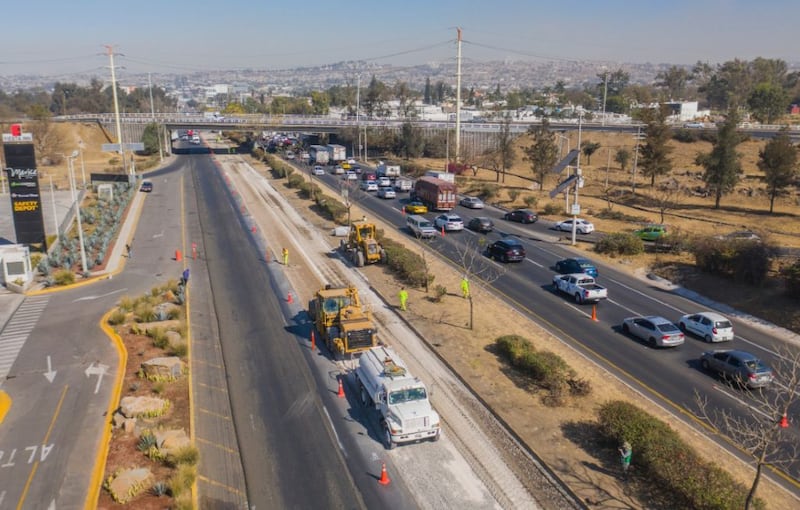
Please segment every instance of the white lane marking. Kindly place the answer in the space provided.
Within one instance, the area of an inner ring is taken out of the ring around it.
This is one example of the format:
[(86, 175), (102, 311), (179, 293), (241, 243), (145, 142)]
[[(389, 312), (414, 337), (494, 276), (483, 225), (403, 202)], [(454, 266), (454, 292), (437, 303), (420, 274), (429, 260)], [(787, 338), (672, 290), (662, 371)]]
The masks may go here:
[(727, 396), (741, 405), (767, 418), (771, 418), (768, 414), (747, 403), (743, 400), (728, 392), (719, 387), (719, 386), (715, 384), (711, 386), (714, 390), (718, 391)]
[(333, 432), (336, 439), (338, 445), (344, 456), (347, 457), (347, 452), (339, 437), (335, 427), (327, 409), (323, 404), (323, 410), (328, 421), (329, 421), (330, 427)]
[(630, 308), (621, 304), (621, 303), (615, 301), (607, 298), (606, 301), (615, 305), (629, 312), (633, 315), (640, 316), (641, 314)]
[(531, 259), (526, 257), (525, 260), (526, 261), (531, 263), (541, 268), (545, 267), (541, 264)]
[(103, 298), (121, 292), (127, 291), (127, 288), (120, 288), (122, 289), (115, 290), (104, 294), (98, 295), (92, 295), (79, 298), (72, 301), (77, 302), (88, 300), (93, 300)]
[(670, 304), (665, 302), (627, 285), (612, 278), (606, 278), (610, 281), (626, 289), (639, 295), (647, 298), (663, 306), (671, 309), (683, 315), (687, 313), (683, 310)]

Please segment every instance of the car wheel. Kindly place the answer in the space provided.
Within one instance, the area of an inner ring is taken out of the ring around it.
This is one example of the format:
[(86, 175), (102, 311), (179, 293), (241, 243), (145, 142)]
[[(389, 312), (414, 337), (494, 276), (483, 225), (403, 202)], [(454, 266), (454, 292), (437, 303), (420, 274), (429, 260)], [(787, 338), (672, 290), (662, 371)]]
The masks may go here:
[(708, 371), (710, 371), (710, 367), (709, 363), (706, 359), (702, 359), (700, 363), (702, 369)]
[(713, 341), (713, 337), (712, 339), (711, 335), (705, 335), (704, 340), (708, 343), (712, 343)]
[(680, 330), (684, 333), (686, 333), (686, 325), (682, 322), (681, 321), (678, 325)]
[(387, 424), (384, 428), (384, 438), (385, 446), (387, 450), (392, 450), (395, 448), (396, 444), (392, 442), (391, 433)]
[(356, 266), (359, 267), (363, 267), (365, 263), (365, 257), (363, 252), (359, 250), (359, 251), (356, 252)]
[(650, 337), (649, 339), (649, 343), (650, 343), (652, 347), (657, 347), (657, 342), (655, 337)]
[(578, 293), (577, 293), (574, 295), (575, 301), (577, 304), (581, 304), (582, 302), (582, 298), (580, 294)]
[(368, 406), (370, 402), (370, 398), (363, 384), (364, 383), (360, 383), (360, 400), (363, 406)]

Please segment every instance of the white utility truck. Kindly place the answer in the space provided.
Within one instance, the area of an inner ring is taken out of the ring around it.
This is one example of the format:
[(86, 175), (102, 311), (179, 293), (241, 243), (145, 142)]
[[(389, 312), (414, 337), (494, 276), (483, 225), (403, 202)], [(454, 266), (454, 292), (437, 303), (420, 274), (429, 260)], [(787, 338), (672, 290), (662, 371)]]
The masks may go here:
[(361, 403), (365, 406), (374, 406), (381, 415), (384, 445), (388, 449), (392, 449), (399, 443), (430, 439), (436, 441), (441, 437), (440, 420), (438, 413), (433, 409), (428, 397), (428, 392), (424, 383), (410, 373), (405, 365), (392, 348), (381, 344), (361, 353), (355, 373), (359, 384)]

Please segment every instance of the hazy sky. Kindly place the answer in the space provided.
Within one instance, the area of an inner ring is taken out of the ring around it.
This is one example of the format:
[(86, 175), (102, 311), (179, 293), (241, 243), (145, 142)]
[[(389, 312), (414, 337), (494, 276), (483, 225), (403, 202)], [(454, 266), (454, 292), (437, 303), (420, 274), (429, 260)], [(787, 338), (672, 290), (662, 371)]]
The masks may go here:
[(368, 60), (383, 64), (408, 65), (455, 59), (456, 25), (463, 28), (463, 59), (468, 60), (584, 60), (600, 62), (639, 62), (691, 64), (699, 60), (715, 63), (735, 58), (781, 58), (791, 63), (798, 60), (800, 1), (796, 0), (500, 0), (301, 1), (237, 0), (144, 0), (120, 2), (89, 0), (14, 0), (0, 4), (0, 75), (108, 72), (104, 44), (113, 46), (123, 73), (162, 72), (186, 73), (195, 71), (250, 68), (273, 69), (318, 65), (346, 60)]

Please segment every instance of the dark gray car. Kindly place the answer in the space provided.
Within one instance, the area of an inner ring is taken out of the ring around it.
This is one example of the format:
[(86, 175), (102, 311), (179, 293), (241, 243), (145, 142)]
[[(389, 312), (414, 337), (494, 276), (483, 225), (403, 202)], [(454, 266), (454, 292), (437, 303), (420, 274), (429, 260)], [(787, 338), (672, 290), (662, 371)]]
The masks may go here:
[(717, 373), (725, 379), (749, 388), (759, 388), (769, 385), (773, 379), (772, 370), (757, 357), (747, 352), (738, 350), (712, 350), (703, 353), (700, 360), (701, 368)]
[(484, 233), (493, 231), (494, 227), (494, 223), (490, 218), (486, 217), (476, 217), (471, 219), (468, 223), (467, 227), (471, 230)]

